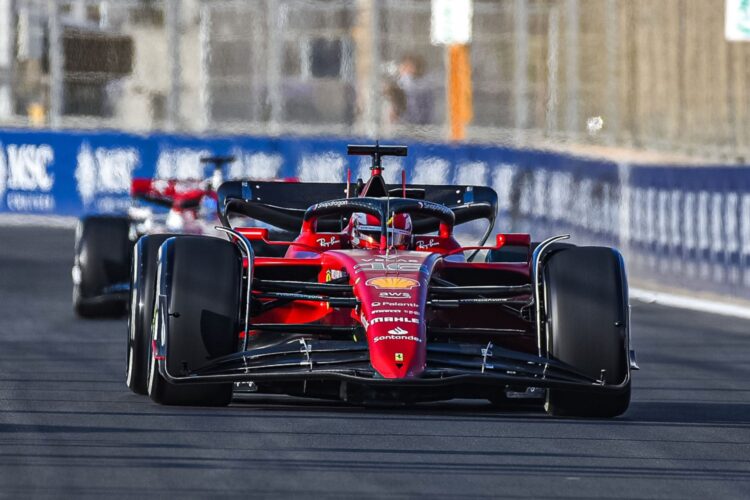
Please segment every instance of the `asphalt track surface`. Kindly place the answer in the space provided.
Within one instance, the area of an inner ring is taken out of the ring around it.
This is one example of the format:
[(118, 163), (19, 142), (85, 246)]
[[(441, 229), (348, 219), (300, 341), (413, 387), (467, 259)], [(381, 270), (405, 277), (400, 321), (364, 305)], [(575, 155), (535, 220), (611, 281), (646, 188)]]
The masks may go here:
[(70, 305), (70, 269), (73, 240), (72, 230), (0, 227), (0, 498), (180, 497), (327, 498), (582, 498), (750, 498), (750, 321), (634, 303), (634, 332), (642, 370), (635, 373), (632, 408), (622, 417), (614, 420), (554, 419), (538, 413), (499, 413), (484, 403), (460, 401), (402, 409), (372, 409), (299, 399), (258, 397), (218, 409), (159, 407), (146, 398), (134, 395), (124, 386), (125, 320), (85, 321), (74, 318)]

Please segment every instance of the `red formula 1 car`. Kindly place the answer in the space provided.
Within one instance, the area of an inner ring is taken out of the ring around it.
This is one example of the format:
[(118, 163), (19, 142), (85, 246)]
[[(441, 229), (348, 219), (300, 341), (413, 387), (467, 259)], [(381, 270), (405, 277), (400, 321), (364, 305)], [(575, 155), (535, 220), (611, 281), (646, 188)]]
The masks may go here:
[(72, 268), (73, 286), (73, 305), (75, 313), (82, 317), (119, 316), (127, 311), (130, 269), (134, 244), (141, 235), (153, 234), (152, 243), (161, 242), (176, 234), (191, 234), (216, 235), (215, 226), (219, 222), (216, 209), (217, 194), (216, 189), (223, 181), (223, 167), (235, 159), (229, 156), (202, 157), (201, 162), (212, 166), (213, 172), (207, 178), (194, 180), (136, 178), (132, 180), (131, 191), (132, 205), (126, 214), (108, 215), (88, 215), (80, 219), (76, 230), (74, 263)]
[[(435, 401), (456, 398), (485, 398), (500, 406), (536, 403), (555, 415), (610, 417), (624, 413), (630, 401), (630, 371), (635, 365), (629, 342), (629, 309), (626, 277), (621, 254), (610, 248), (572, 246), (555, 237), (533, 246), (527, 234), (499, 234), (493, 247), (462, 247), (453, 235), (455, 225), (478, 219), (489, 219), (491, 230), (497, 210), (497, 193), (485, 186), (386, 185), (382, 177), (381, 156), (407, 154), (404, 146), (349, 146), (349, 153), (373, 155), (372, 178), (365, 184), (282, 184), (247, 182), (225, 182), (218, 191), (219, 214), (229, 241), (199, 236), (176, 236), (156, 246), (143, 236), (137, 245), (132, 288), (133, 313), (129, 331), (128, 386), (164, 405), (224, 405), (230, 402), (235, 384), (245, 382), (258, 392), (338, 399), (354, 403)], [(291, 242), (269, 241), (266, 228), (230, 227), (230, 215), (241, 214), (300, 234)], [(254, 242), (285, 246), (284, 258), (255, 256)], [(485, 262), (472, 262), (477, 250), (489, 250)]]

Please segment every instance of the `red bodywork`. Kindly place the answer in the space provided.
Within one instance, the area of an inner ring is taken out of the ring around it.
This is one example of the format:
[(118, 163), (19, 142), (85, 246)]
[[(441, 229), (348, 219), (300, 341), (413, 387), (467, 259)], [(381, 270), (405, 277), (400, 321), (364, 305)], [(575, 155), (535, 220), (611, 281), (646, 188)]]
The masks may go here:
[[(280, 276), (295, 276), (301, 273), (316, 272), (318, 281), (322, 283), (348, 276), (348, 281), (361, 305), (358, 309), (335, 308), (324, 302), (298, 301), (269, 311), (253, 318), (256, 323), (347, 325), (360, 324), (365, 332), (372, 367), (382, 377), (388, 379), (419, 378), (425, 370), (427, 345), (430, 340), (427, 326), (490, 328), (499, 324), (507, 324), (528, 332), (528, 324), (490, 305), (465, 306), (461, 308), (436, 310), (427, 307), (429, 282), (435, 276), (462, 276), (462, 284), (493, 284), (498, 282), (497, 276), (502, 274), (504, 282), (529, 283), (529, 263), (469, 263), (465, 261), (460, 245), (450, 232), (443, 236), (414, 236), (412, 250), (357, 249), (351, 247), (351, 237), (346, 231), (338, 233), (316, 233), (308, 226), (290, 246), (284, 258), (257, 257), (254, 262), (255, 277)], [(528, 234), (500, 234), (495, 248), (508, 244), (530, 247)], [(530, 352), (536, 347), (536, 336), (520, 335), (509, 341), (509, 345)], [(249, 240), (266, 240), (267, 230), (256, 228), (238, 228)], [(467, 335), (465, 341), (472, 341), (471, 335)]]
[(146, 178), (133, 178), (131, 186), (131, 196), (136, 199), (141, 199), (170, 206), (177, 211), (189, 210), (195, 211), (204, 197), (217, 198), (215, 190), (205, 188), (205, 181), (195, 180), (162, 180)]

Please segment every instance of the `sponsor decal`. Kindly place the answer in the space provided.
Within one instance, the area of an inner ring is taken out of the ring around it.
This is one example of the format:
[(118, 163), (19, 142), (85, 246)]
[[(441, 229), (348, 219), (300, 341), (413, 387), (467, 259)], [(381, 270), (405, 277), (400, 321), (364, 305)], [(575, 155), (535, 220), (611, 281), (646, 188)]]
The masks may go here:
[(383, 306), (388, 307), (406, 307), (417, 308), (420, 306), (416, 303), (408, 302), (376, 302), (378, 301), (370, 303), (372, 307), (379, 307)]
[(395, 362), (402, 362), (404, 361), (404, 357), (403, 353), (397, 352), (396, 354), (395, 352), (394, 358)]
[(423, 340), (416, 336), (386, 335), (382, 336), (378, 336), (373, 339), (374, 343), (377, 343), (384, 340), (404, 340), (416, 342), (420, 344)]
[(413, 184), (433, 184), (441, 185), (449, 183), (449, 173), (451, 165), (449, 159), (431, 156), (419, 158), (414, 166), (414, 174), (412, 180)]
[(127, 195), (131, 187), (133, 171), (137, 168), (140, 162), (138, 151), (134, 148), (106, 148), (100, 147), (93, 150), (87, 142), (83, 142), (78, 152), (75, 173), (77, 184), (77, 190), (84, 205), (89, 206), (99, 194), (116, 195)]
[(1, 142), (0, 144), (0, 198), (4, 195), (6, 188), (7, 177), (7, 173), (8, 169), (5, 155), (5, 151)]
[(410, 258), (406, 258), (399, 255), (379, 255), (374, 257), (366, 258), (362, 258), (361, 261), (364, 262), (390, 261), (404, 263), (418, 263), (421, 261), (418, 259)]
[(414, 315), (418, 316), (420, 314), (419, 311), (406, 310), (400, 309), (376, 309), (371, 311), (371, 314), (398, 314), (398, 313)]
[(459, 165), (456, 170), (456, 184), (463, 185), (487, 185), (488, 169), (489, 171), (488, 165), (484, 162), (472, 162)]
[(381, 298), (402, 299), (407, 299), (411, 298), (411, 294), (407, 292), (380, 292), (379, 295)]
[(342, 207), (348, 205), (348, 199), (343, 199), (339, 200), (334, 200), (323, 202), (318, 203), (314, 205), (313, 210), (337, 207)]
[(389, 334), (396, 335), (404, 335), (408, 333), (408, 331), (403, 329), (403, 328), (397, 326), (397, 327), (394, 328), (388, 331)]
[(257, 153), (248, 153), (239, 148), (234, 148), (232, 153), (236, 160), (228, 165), (228, 170), (227, 175), (229, 179), (236, 180), (240, 180), (250, 178), (257, 180), (272, 180), (278, 177), (284, 161), (283, 157), (279, 154)]
[(49, 172), (49, 167), (54, 161), (54, 152), (51, 146), (46, 144), (35, 145), (31, 144), (9, 144), (4, 148), (7, 155), (7, 189), (23, 191), (42, 191), (47, 192), (51, 191), (54, 185), (55, 175)]
[(343, 270), (327, 269), (325, 277), (325, 281), (328, 282), (345, 277), (347, 275)]
[(354, 268), (355, 273), (370, 271), (379, 271), (383, 272), (388, 271), (415, 272), (426, 272), (426, 268), (417, 261), (413, 263), (401, 262), (365, 262), (355, 265)]
[(416, 248), (419, 249), (427, 249), (435, 247), (440, 245), (440, 242), (435, 239), (431, 238), (427, 241), (423, 240), (418, 240), (416, 243)]
[(392, 316), (386, 316), (382, 317), (370, 318), (370, 325), (381, 323), (391, 323), (414, 324), (420, 324), (420, 319), (416, 318), (396, 317)]
[(21, 212), (31, 211), (36, 212), (50, 212), (55, 210), (55, 202), (54, 198), (51, 194), (39, 193), (9, 192), (6, 197), (6, 203), (9, 210)]
[(364, 211), (370, 208), (370, 205), (360, 202), (353, 198), (345, 199), (332, 200), (318, 203), (313, 206), (311, 210), (321, 210), (331, 208), (351, 207), (355, 209), (359, 207)]
[(427, 209), (432, 211), (442, 213), (448, 216), (453, 215), (453, 211), (447, 207), (443, 205), (436, 203), (428, 201), (420, 201), (418, 204), (421, 209)]
[(176, 148), (161, 151), (157, 160), (155, 171), (155, 178), (160, 179), (194, 180), (199, 179), (203, 179), (205, 175), (205, 166), (200, 162), (200, 158), (212, 155), (211, 151), (206, 149)]
[(297, 170), (297, 176), (301, 182), (339, 182), (344, 176), (344, 171), (346, 164), (346, 159), (341, 155), (335, 151), (323, 152), (325, 153), (303, 155), (300, 159)]
[(419, 287), (420, 283), (416, 279), (401, 277), (387, 277), (380, 277), (368, 279), (365, 285), (380, 289), (409, 289)]
[(331, 236), (330, 239), (326, 240), (326, 238), (319, 238), (316, 240), (319, 246), (326, 248), (332, 247), (340, 244), (340, 240), (333, 236)]
[(50, 145), (44, 144), (8, 144), (4, 146), (0, 142), (0, 196), (10, 189), (5, 201), (9, 210), (16, 211), (50, 212), (56, 209), (55, 197), (51, 194), (55, 180), (54, 174), (49, 171), (50, 166), (54, 161), (54, 151)]

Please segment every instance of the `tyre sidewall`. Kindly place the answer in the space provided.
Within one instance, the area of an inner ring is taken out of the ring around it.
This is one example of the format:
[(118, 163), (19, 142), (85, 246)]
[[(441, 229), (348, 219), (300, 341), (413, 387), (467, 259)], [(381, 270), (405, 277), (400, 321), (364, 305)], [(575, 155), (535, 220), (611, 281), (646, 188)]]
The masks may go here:
[(147, 394), (147, 379), (149, 356), (151, 347), (154, 300), (156, 293), (156, 285), (159, 249), (162, 243), (174, 235), (170, 234), (145, 235), (139, 239), (134, 248), (132, 262), (130, 286), (130, 313), (128, 317), (127, 359), (126, 384), (135, 392), (139, 394)]
[(549, 257), (544, 267), (546, 318), (546, 348), (551, 358), (570, 365), (579, 372), (595, 380), (603, 378), (607, 385), (620, 385), (627, 381), (627, 386), (618, 394), (584, 391), (548, 390), (548, 411), (557, 415), (613, 417), (624, 412), (629, 403), (630, 395), (628, 350), (629, 336), (628, 291), (623, 259), (617, 250), (603, 247), (576, 247), (562, 249)]
[[(161, 346), (166, 335), (167, 355), (166, 368), (171, 376), (178, 377), (205, 365), (212, 359), (230, 354), (237, 350), (238, 314), (240, 307), (240, 290), (242, 271), (242, 260), (236, 247), (229, 242), (215, 238), (195, 236), (182, 236), (166, 240), (160, 249), (157, 289), (163, 300), (155, 300), (154, 328), (155, 340)], [(221, 406), (231, 401), (232, 384), (171, 384), (161, 376), (151, 354), (148, 392), (152, 399), (161, 404)], [(170, 310), (163, 311), (165, 304)]]
[(109, 216), (88, 216), (79, 221), (76, 230), (74, 271), (77, 275), (73, 285), (73, 298), (74, 308), (77, 314), (84, 317), (110, 316), (123, 314), (126, 303), (121, 299), (113, 297), (109, 299), (102, 297), (103, 290), (108, 286), (127, 282), (129, 278), (132, 247), (130, 236), (130, 221), (127, 217)]

